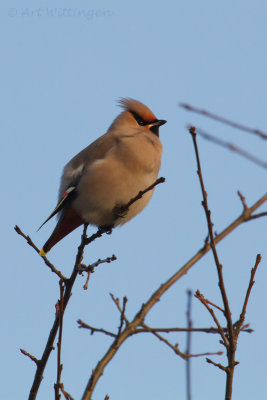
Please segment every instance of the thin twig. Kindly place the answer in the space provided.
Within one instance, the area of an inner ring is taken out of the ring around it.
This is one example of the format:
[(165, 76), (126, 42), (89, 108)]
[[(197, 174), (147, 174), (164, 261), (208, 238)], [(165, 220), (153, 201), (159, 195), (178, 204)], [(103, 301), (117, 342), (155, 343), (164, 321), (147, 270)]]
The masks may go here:
[(85, 284), (83, 285), (83, 289), (86, 290), (88, 289), (89, 280), (92, 272), (92, 270), (88, 270), (90, 271), (87, 271), (87, 278)]
[(266, 169), (267, 167), (267, 162), (257, 157), (253, 154), (245, 150), (234, 144), (221, 139), (214, 136), (208, 133), (202, 129), (198, 127), (196, 129), (197, 134), (207, 140), (212, 142), (233, 152), (252, 162), (257, 165)]
[[(67, 278), (60, 272), (62, 271), (57, 270), (51, 262), (44, 256), (42, 256), (42, 260), (43, 259), (45, 264), (50, 268), (52, 272), (56, 274), (59, 278), (65, 281)], [(40, 251), (37, 247), (33, 242), (29, 236), (25, 235), (17, 225), (14, 228), (15, 231), (26, 240), (29, 245), (39, 254), (39, 250)]]
[[(238, 196), (239, 196), (243, 206), (244, 211), (246, 211), (248, 207), (247, 206), (245, 197), (244, 197), (240, 191), (238, 191)], [(257, 219), (262, 217), (267, 216), (267, 212), (260, 212), (262, 213), (255, 214), (250, 217), (249, 220)]]
[(261, 259), (261, 255), (259, 254), (257, 254), (255, 264), (251, 271), (251, 274), (249, 283), (245, 298), (244, 302), (240, 316), (239, 321), (235, 324), (235, 328), (237, 335), (238, 335), (244, 322), (245, 318), (246, 311), (249, 298), (252, 288), (255, 282), (254, 279), (259, 263), (260, 265)]
[(180, 103), (180, 106), (185, 109), (189, 111), (203, 115), (210, 118), (231, 126), (238, 129), (257, 135), (263, 139), (267, 139), (267, 134), (257, 129), (251, 128), (242, 124), (237, 123), (228, 119), (222, 117), (208, 111), (194, 107), (188, 104), (184, 103)]
[[(139, 334), (137, 333), (163, 332), (161, 333), (186, 332), (205, 333), (208, 334), (220, 334), (220, 333), (219, 329), (214, 327), (206, 328), (177, 328), (179, 327), (173, 328), (154, 328), (146, 326), (146, 328), (142, 327), (142, 328), (138, 327), (134, 333)], [(106, 330), (102, 328), (97, 328), (90, 325), (80, 319), (76, 322), (79, 324), (79, 328), (83, 328), (87, 329), (91, 331), (91, 334), (94, 334), (95, 332), (104, 334), (115, 338), (117, 334)], [(246, 328), (250, 325), (246, 325), (241, 328), (242, 333), (243, 332), (252, 334), (255, 331), (252, 329), (248, 329)], [(224, 332), (228, 333), (228, 328), (222, 328)], [(124, 318), (125, 320), (125, 315)]]
[(237, 193), (242, 203), (244, 210), (246, 210), (248, 208), (246, 202), (246, 200), (243, 194), (238, 190)]
[(125, 313), (123, 313), (123, 309), (121, 307), (119, 302), (119, 298), (115, 298), (115, 296), (111, 293), (110, 292), (110, 296), (120, 313), (122, 316), (123, 314), (123, 319), (125, 320), (126, 324), (129, 322), (126, 316), (125, 317)]
[(92, 234), (90, 237), (86, 238), (85, 243), (86, 246), (98, 238), (100, 238), (104, 233), (111, 234), (113, 227), (114, 226), (111, 226), (107, 227), (99, 227), (96, 233)]
[(143, 197), (143, 195), (150, 191), (154, 189), (156, 185), (166, 182), (164, 177), (160, 177), (151, 185), (144, 190), (141, 191), (125, 205), (115, 207), (114, 212), (115, 219), (123, 217), (127, 212), (132, 204)]
[(24, 349), (20, 349), (21, 353), (28, 357), (38, 366), (39, 360), (34, 356), (29, 353), (25, 350)]
[(231, 316), (231, 313), (225, 288), (223, 276), (222, 271), (222, 266), (220, 263), (215, 244), (214, 234), (213, 233), (213, 224), (211, 220), (211, 212), (208, 207), (207, 197), (207, 193), (205, 189), (204, 184), (200, 162), (199, 154), (197, 145), (195, 128), (191, 127), (189, 131), (192, 137), (196, 156), (198, 170), (197, 171), (199, 178), (203, 199), (202, 205), (204, 209), (207, 221), (210, 239), (210, 243), (214, 259), (217, 269), (219, 281), (219, 285), (224, 305), (224, 311), (228, 326), (229, 330), (229, 337), (233, 339), (234, 334)]
[(99, 259), (94, 263), (87, 266), (83, 264), (82, 264), (78, 267), (79, 273), (85, 272), (88, 274), (86, 282), (83, 287), (85, 291), (86, 289), (87, 291), (88, 287), (89, 280), (91, 273), (93, 273), (95, 268), (104, 263), (110, 263), (113, 261), (117, 260), (117, 258), (114, 254), (110, 257), (108, 257), (104, 259)]
[[(188, 353), (184, 353), (180, 351), (177, 343), (174, 345), (169, 341), (161, 335), (156, 332), (151, 331), (153, 334), (155, 336), (161, 341), (163, 342), (175, 352), (175, 354), (176, 354), (185, 360), (189, 359), (189, 358), (205, 356), (210, 355), (221, 355), (224, 353), (220, 351), (218, 352), (206, 353), (192, 354)], [(144, 328), (148, 328), (146, 324), (142, 324), (143, 327), (144, 325)], [(133, 334), (136, 333), (134, 330)]]
[(213, 305), (212, 306), (220, 311), (224, 314), (224, 310), (220, 307), (209, 300), (207, 299), (204, 300), (208, 303), (207, 304)]
[[(223, 343), (227, 349), (228, 345), (229, 347), (229, 342), (225, 334), (224, 335), (224, 331), (221, 326), (212, 308), (210, 306), (209, 308), (208, 302), (205, 298), (200, 292), (198, 289), (195, 294), (195, 296), (207, 309), (211, 315), (214, 321), (218, 328), (220, 334), (223, 340)], [(227, 331), (228, 333), (228, 328)]]
[[(166, 333), (179, 332), (197, 332), (211, 334), (220, 334), (220, 332), (218, 328), (211, 327), (209, 328), (190, 328), (192, 329), (186, 328), (153, 328), (149, 327), (147, 328), (139, 328), (137, 329), (137, 333), (148, 332), (162, 332)], [(252, 333), (255, 331), (252, 329), (245, 329), (241, 331), (248, 333)], [(224, 332), (228, 333), (228, 328), (222, 328)]]
[(104, 334), (115, 338), (118, 335), (116, 334), (101, 328), (96, 328), (89, 325), (84, 322), (80, 319), (76, 322), (79, 324), (79, 328), (83, 328), (87, 329), (91, 331), (91, 334), (94, 334), (94, 332), (99, 332)]
[[(188, 331), (187, 334), (187, 339), (186, 352), (187, 354), (191, 354), (191, 349), (192, 329), (191, 309), (192, 307), (192, 291), (188, 289), (187, 293), (188, 297), (187, 310), (186, 314)], [(191, 390), (191, 361), (190, 357), (186, 359), (186, 382), (187, 400), (191, 400), (192, 399)]]
[(267, 216), (267, 212), (261, 212), (263, 213), (259, 213), (254, 215), (249, 218), (249, 220), (257, 219), (262, 217)]
[(74, 400), (74, 399), (69, 393), (65, 391), (64, 386), (61, 382), (60, 385), (59, 383), (61, 391), (64, 396), (66, 400)]
[(63, 365), (61, 362), (61, 352), (62, 342), (63, 320), (64, 310), (63, 306), (64, 292), (64, 288), (63, 281), (61, 280), (59, 281), (60, 291), (60, 298), (57, 304), (57, 312), (59, 315), (59, 331), (57, 347), (57, 380), (54, 386), (55, 394), (55, 400), (60, 400), (61, 376)]
[[(189, 355), (184, 353), (178, 349), (178, 344), (173, 345), (165, 338), (161, 335), (156, 332), (151, 331), (151, 333), (161, 341), (163, 342), (169, 347), (178, 355), (184, 359), (188, 358)], [(142, 325), (144, 328), (148, 328), (146, 324), (142, 323)]]
[(225, 372), (227, 372), (227, 367), (225, 367), (219, 363), (215, 363), (215, 362), (208, 358), (206, 358), (206, 361), (211, 364), (217, 367)]
[[(213, 224), (211, 218), (211, 212), (209, 209), (207, 199), (207, 193), (205, 189), (202, 173), (198, 149), (195, 128), (191, 127), (189, 130), (192, 138), (196, 157), (197, 165), (197, 171), (200, 183), (203, 199), (202, 204), (205, 212), (208, 228), (210, 239), (210, 243), (213, 255), (214, 260), (216, 265), (219, 283), (219, 286), (224, 306), (224, 313), (227, 323), (228, 330), (229, 330), (227, 340), (222, 329), (221, 331), (221, 335), (223, 342), (227, 349), (228, 366), (227, 369), (226, 392), (225, 399), (231, 399), (234, 370), (236, 363), (235, 364), (236, 341), (235, 333), (233, 325), (231, 312), (225, 287), (223, 275), (222, 270), (222, 266), (219, 259), (215, 243), (215, 239), (213, 231)], [(205, 305), (209, 310), (212, 315), (213, 310), (209, 309), (211, 308)], [(220, 328), (216, 321), (216, 323), (219, 329)], [(248, 210), (244, 210), (245, 213)]]
[(87, 272), (89, 271), (94, 272), (94, 269), (100, 265), (100, 264), (105, 263), (110, 263), (113, 261), (117, 260), (117, 258), (114, 254), (110, 257), (108, 257), (104, 259), (99, 259), (94, 263), (88, 265), (82, 264), (78, 267), (79, 272)]
[(125, 316), (126, 304), (128, 300), (126, 296), (124, 296), (123, 299), (123, 305), (121, 313), (120, 322), (120, 324), (118, 330), (117, 337), (119, 337), (121, 333), (123, 325), (125, 321)]
[(154, 189), (155, 186), (161, 183), (165, 182), (165, 178), (161, 177), (160, 177), (151, 185), (147, 188), (145, 190), (141, 191), (125, 205), (117, 206), (115, 206), (113, 211), (114, 217), (114, 221), (113, 225), (99, 227), (98, 231), (90, 237), (86, 239), (86, 246), (97, 238), (100, 238), (104, 233), (111, 234), (114, 227), (114, 224), (117, 219), (122, 218), (126, 215), (131, 205), (143, 197), (143, 195), (149, 191)]
[(220, 356), (224, 354), (222, 351), (217, 351), (219, 352), (210, 352), (195, 354), (193, 354), (187, 355), (192, 358), (201, 357), (209, 355), (209, 356), (211, 355)]

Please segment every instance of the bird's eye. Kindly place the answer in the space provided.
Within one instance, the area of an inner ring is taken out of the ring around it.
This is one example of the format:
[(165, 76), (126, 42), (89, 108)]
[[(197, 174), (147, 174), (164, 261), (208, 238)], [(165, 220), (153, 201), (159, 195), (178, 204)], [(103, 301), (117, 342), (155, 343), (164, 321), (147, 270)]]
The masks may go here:
[(147, 125), (150, 123), (145, 121), (136, 113), (132, 112), (132, 114), (138, 124), (138, 125), (143, 126)]

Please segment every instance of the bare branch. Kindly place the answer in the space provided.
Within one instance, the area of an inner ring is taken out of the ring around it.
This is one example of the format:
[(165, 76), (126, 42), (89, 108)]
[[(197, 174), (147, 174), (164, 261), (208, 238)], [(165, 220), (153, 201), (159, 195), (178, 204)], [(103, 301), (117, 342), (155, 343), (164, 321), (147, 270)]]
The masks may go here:
[(221, 351), (217, 351), (219, 352), (210, 352), (204, 353), (194, 354), (190, 354), (190, 357), (193, 358), (197, 357), (201, 357), (209, 355), (215, 355), (219, 356), (223, 355), (223, 352)]
[(94, 272), (94, 269), (100, 265), (100, 264), (105, 263), (110, 263), (113, 261), (117, 260), (117, 258), (114, 254), (110, 257), (108, 257), (104, 259), (98, 259), (95, 263), (87, 265), (83, 264), (81, 264), (78, 268), (79, 272), (87, 272), (89, 271)]
[(132, 204), (143, 197), (143, 195), (149, 191), (153, 190), (155, 186), (161, 183), (163, 183), (165, 182), (165, 178), (163, 177), (159, 177), (154, 183), (144, 190), (139, 192), (138, 195), (133, 198), (125, 205), (119, 206), (120, 207), (115, 207), (114, 211), (115, 219), (120, 218), (127, 214), (127, 212)]
[[(30, 392), (28, 400), (35, 400), (37, 395), (40, 384), (43, 376), (43, 372), (46, 366), (48, 359), (53, 348), (53, 344), (58, 330), (60, 321), (60, 317), (59, 313), (56, 313), (55, 319), (48, 338), (42, 357), (38, 363), (37, 368), (32, 386)], [(71, 277), (65, 282), (65, 288), (63, 300), (63, 310), (65, 311), (66, 308), (71, 295), (71, 291), (78, 273), (78, 266), (82, 263), (84, 248), (85, 248), (86, 232), (88, 224), (85, 224), (84, 227), (80, 245), (78, 248), (78, 250), (75, 263)]]
[[(210, 243), (213, 255), (217, 270), (220, 290), (224, 306), (224, 315), (226, 319), (229, 332), (227, 339), (222, 330), (218, 321), (216, 323), (220, 331), (223, 342), (227, 349), (228, 366), (227, 369), (226, 392), (225, 399), (231, 399), (233, 381), (234, 369), (236, 365), (235, 356), (237, 341), (233, 325), (231, 312), (225, 287), (223, 275), (222, 270), (222, 266), (219, 259), (215, 243), (215, 239), (213, 231), (213, 224), (211, 220), (211, 212), (208, 207), (207, 197), (207, 193), (205, 189), (202, 174), (199, 155), (196, 138), (195, 128), (191, 127), (189, 131), (192, 137), (196, 156), (198, 170), (197, 171), (199, 178), (203, 199), (202, 204), (205, 212), (208, 228), (210, 239)], [(215, 316), (212, 309), (203, 301), (202, 301), (213, 317), (214, 321), (216, 321)], [(244, 209), (244, 213), (246, 213), (248, 209)]]
[[(47, 266), (51, 269), (52, 272), (56, 274), (59, 278), (65, 281), (67, 279), (60, 271), (56, 269), (52, 263), (48, 260), (46, 256), (42, 256), (42, 258)], [(15, 231), (26, 240), (29, 245), (39, 254), (39, 250), (40, 251), (37, 247), (33, 242), (30, 237), (25, 235), (17, 225), (14, 228)]]
[[(224, 331), (221, 326), (212, 308), (210, 306), (209, 308), (208, 302), (205, 298), (200, 292), (198, 289), (195, 294), (195, 296), (207, 309), (211, 315), (218, 328), (220, 334), (223, 340), (223, 344), (227, 347), (229, 346), (229, 342), (227, 338), (224, 333)], [(228, 333), (228, 330), (227, 331)]]
[[(178, 355), (184, 359), (185, 359), (189, 356), (188, 355), (180, 351), (178, 347), (178, 344), (173, 345), (166, 339), (162, 336), (156, 332), (151, 331), (151, 333), (155, 336), (161, 341), (163, 342), (169, 347)], [(142, 325), (144, 328), (148, 328), (148, 326), (147, 325), (143, 323)]]
[(94, 332), (99, 332), (104, 334), (115, 338), (118, 335), (116, 334), (111, 332), (103, 329), (101, 328), (96, 328), (89, 325), (84, 322), (80, 319), (76, 322), (79, 324), (79, 328), (83, 328), (87, 329), (91, 331), (91, 334), (94, 334)]
[[(113, 342), (105, 354), (96, 366), (88, 382), (83, 395), (82, 400), (88, 400), (90, 399), (96, 385), (103, 373), (105, 367), (111, 360), (117, 352), (119, 348), (127, 338), (131, 336), (138, 326), (142, 325), (145, 317), (153, 306), (157, 303), (163, 294), (183, 276), (188, 272), (190, 268), (204, 256), (211, 248), (210, 244), (207, 244), (196, 253), (191, 259), (155, 291), (137, 313), (134, 318), (124, 329), (116, 342), (116, 347)], [(245, 222), (250, 220), (251, 215), (263, 204), (267, 201), (267, 194), (265, 194), (260, 198), (250, 207), (246, 210), (219, 234), (213, 239), (216, 244), (222, 240), (240, 225)], [(115, 304), (119, 308), (120, 307), (117, 300), (111, 295)]]
[(61, 280), (59, 281), (60, 291), (60, 298), (57, 304), (57, 312), (59, 315), (59, 331), (57, 347), (57, 380), (54, 386), (55, 394), (55, 400), (60, 400), (60, 388), (62, 391), (61, 384), (61, 375), (63, 367), (63, 365), (61, 362), (61, 351), (62, 341), (63, 321), (64, 309), (63, 304), (64, 294), (64, 290), (63, 281)]
[(247, 221), (250, 220), (261, 218), (265, 216), (267, 216), (267, 212), (263, 212), (261, 213), (260, 213), (250, 216), (248, 220), (247, 218)]
[(192, 112), (200, 114), (220, 122), (241, 130), (257, 135), (263, 139), (267, 139), (267, 134), (257, 129), (251, 128), (246, 126), (242, 124), (237, 123), (228, 119), (221, 117), (215, 114), (205, 110), (194, 107), (185, 103), (180, 103), (180, 106), (185, 109)]
[(83, 287), (85, 291), (86, 290), (88, 289), (88, 287), (89, 280), (91, 273), (94, 273), (94, 269), (100, 265), (101, 264), (106, 263), (110, 263), (113, 261), (117, 260), (117, 258), (114, 254), (110, 257), (108, 257), (104, 259), (99, 259), (94, 263), (87, 266), (84, 264), (82, 264), (78, 267), (79, 273), (85, 272), (88, 274), (86, 282)]
[(254, 279), (259, 263), (260, 265), (261, 260), (261, 256), (259, 253), (256, 258), (256, 261), (254, 266), (251, 271), (251, 275), (248, 287), (245, 298), (244, 302), (240, 316), (239, 320), (235, 325), (236, 330), (237, 334), (238, 335), (244, 322), (245, 318), (246, 311), (249, 298), (252, 288), (255, 282)]
[(86, 290), (88, 289), (89, 280), (92, 272), (92, 270), (89, 270), (87, 273), (87, 278), (85, 284), (83, 285), (83, 289)]
[[(187, 332), (203, 333), (212, 334), (220, 334), (219, 329), (214, 327), (206, 328), (177, 328), (179, 327), (173, 328), (153, 328), (146, 325), (146, 329), (145, 327), (140, 328), (140, 327), (136, 328), (134, 334), (143, 333), (149, 333), (154, 332), (161, 333)], [(115, 338), (118, 335), (102, 328), (97, 328), (86, 323), (80, 319), (76, 322), (79, 324), (79, 328), (84, 328), (90, 330), (93, 335), (95, 332), (104, 334)], [(255, 330), (246, 328), (250, 325), (249, 324), (242, 326), (241, 331), (250, 334)], [(222, 328), (224, 332), (228, 333), (228, 328)], [(124, 318), (125, 320), (125, 315)]]
[[(191, 309), (192, 307), (192, 292), (193, 291), (189, 290), (187, 291), (188, 299), (187, 310), (186, 314), (187, 320), (187, 328), (188, 326), (187, 339), (186, 352), (187, 354), (191, 354), (191, 349), (192, 329)], [(192, 397), (191, 392), (191, 364), (190, 357), (186, 359), (186, 384), (187, 396), (187, 400), (191, 400)]]
[(85, 243), (85, 245), (87, 245), (94, 241), (96, 239), (101, 237), (104, 233), (111, 234), (112, 232), (113, 226), (108, 226), (110, 227), (99, 227), (96, 233), (92, 234), (90, 237), (86, 238)]
[[(113, 214), (114, 212), (114, 221), (115, 223), (116, 219), (121, 218), (126, 215), (128, 210), (130, 206), (141, 198), (142, 198), (144, 194), (153, 189), (157, 185), (161, 183), (165, 182), (165, 178), (162, 177), (157, 179), (154, 183), (147, 188), (145, 190), (141, 191), (125, 205), (122, 205), (118, 207), (114, 207)], [(104, 233), (111, 234), (114, 227), (114, 223), (113, 225), (99, 227), (98, 231), (90, 237), (86, 239), (85, 244), (87, 245), (93, 241), (97, 238), (100, 238)]]
[(38, 366), (39, 360), (35, 357), (29, 353), (25, 350), (24, 349), (20, 349), (21, 353), (28, 357)]
[[(211, 246), (207, 243), (204, 248), (200, 249), (198, 253), (162, 285), (160, 287), (141, 308), (130, 324), (123, 313), (118, 301), (116, 304), (121, 313), (122, 317), (128, 324), (121, 330), (120, 335), (116, 335), (112, 344), (104, 356), (99, 362), (92, 374), (85, 391), (83, 399), (89, 399), (92, 392), (106, 365), (113, 357), (119, 348), (126, 339), (137, 331), (137, 327), (142, 324), (146, 315), (163, 294), (195, 264), (205, 254), (209, 251)], [(82, 262), (84, 247), (100, 236), (104, 233), (110, 233), (113, 227), (101, 227), (95, 234), (88, 238), (86, 235), (87, 224), (85, 224), (80, 246), (79, 246), (75, 264), (71, 277), (65, 281), (65, 291), (63, 301), (63, 310), (65, 310), (71, 295), (71, 291), (79, 270), (78, 269)], [(30, 393), (29, 400), (34, 400), (37, 394), (45, 367), (50, 354), (53, 348), (53, 344), (59, 325), (59, 318), (57, 314), (42, 357), (38, 363), (34, 381)], [(214, 239), (215, 243), (221, 240), (233, 230), (242, 223), (249, 220), (255, 210), (267, 200), (267, 194), (261, 198), (251, 207), (244, 212), (230, 225)], [(157, 182), (145, 191), (150, 190), (157, 184), (161, 182)], [(130, 200), (130, 205), (140, 197)], [(137, 196), (143, 196), (142, 192)], [(63, 275), (62, 279), (67, 279)], [(35, 250), (39, 252), (36, 246)]]
[(246, 199), (245, 198), (239, 190), (238, 189), (237, 193), (242, 203), (244, 211), (245, 210), (248, 208), (246, 203)]
[(224, 310), (220, 307), (207, 299), (204, 300), (208, 303), (207, 304), (213, 305), (212, 306), (220, 311), (224, 314)]
[[(253, 279), (258, 265), (260, 261), (260, 256), (258, 255), (254, 269), (252, 270), (251, 277), (244, 304), (239, 320), (234, 327), (231, 312), (225, 288), (223, 275), (222, 272), (222, 266), (220, 263), (215, 244), (215, 240), (216, 238), (213, 233), (213, 225), (211, 219), (211, 213), (208, 207), (207, 197), (207, 193), (205, 189), (202, 174), (198, 150), (196, 138), (196, 132), (194, 127), (190, 127), (189, 131), (192, 137), (196, 156), (198, 169), (197, 171), (199, 178), (203, 199), (202, 203), (206, 216), (210, 240), (210, 244), (217, 270), (219, 281), (219, 286), (224, 306), (224, 315), (227, 321), (228, 332), (226, 336), (220, 326), (212, 309), (208, 306), (207, 302), (199, 292), (196, 295), (209, 311), (217, 325), (221, 335), (223, 342), (227, 349), (228, 367), (223, 367), (222, 365), (211, 362), (211, 360), (208, 361), (225, 371), (227, 375), (226, 386), (226, 392), (225, 399), (231, 399), (232, 393), (233, 378), (235, 366), (239, 364), (235, 360), (235, 356), (238, 336), (244, 321), (247, 304), (253, 284)], [(239, 191), (238, 194), (243, 205), (243, 213), (245, 217), (247, 215), (247, 221), (252, 219), (256, 215), (248, 214), (248, 208), (244, 197)], [(261, 216), (265, 216), (266, 213), (261, 213)]]
[(121, 313), (120, 321), (120, 325), (118, 329), (117, 337), (119, 337), (121, 333), (123, 325), (125, 321), (125, 316), (126, 304), (128, 300), (126, 296), (124, 296), (123, 299), (123, 305)]
[(213, 362), (211, 359), (207, 358), (206, 357), (206, 361), (211, 364), (217, 367), (225, 372), (227, 372), (228, 369), (222, 365), (218, 363)]
[(69, 393), (65, 391), (64, 386), (61, 382), (60, 385), (60, 387), (61, 391), (64, 396), (66, 400), (74, 400), (74, 399)]
[[(249, 220), (257, 219), (262, 217), (267, 216), (267, 212), (263, 212), (256, 214), (252, 214), (248, 215), (244, 222), (251, 221)], [(247, 206), (245, 197), (244, 196), (240, 191), (237, 191), (238, 195), (242, 203), (243, 207), (244, 215), (248, 214), (247, 213), (248, 206)]]
[(123, 314), (123, 319), (125, 320), (126, 324), (129, 323), (129, 322), (126, 316), (125, 317), (125, 313), (123, 313), (123, 307), (122, 309), (119, 302), (119, 298), (115, 298), (115, 296), (111, 293), (110, 292), (110, 296), (120, 313), (122, 316)]
[[(193, 357), (198, 357), (210, 355), (221, 355), (224, 353), (222, 352), (206, 353), (194, 354), (184, 353), (179, 350), (177, 342), (175, 345), (171, 344), (168, 340), (161, 335), (154, 331), (151, 331), (153, 334), (155, 336), (161, 341), (163, 342), (175, 352), (175, 354), (176, 354), (185, 360), (186, 360)], [(149, 327), (145, 324), (143, 324), (144, 328), (148, 329)], [(133, 332), (133, 334), (135, 333), (137, 332)]]
[(197, 171), (199, 178), (203, 199), (202, 203), (206, 216), (209, 233), (210, 239), (210, 243), (214, 259), (217, 269), (220, 289), (224, 305), (224, 313), (227, 320), (229, 331), (229, 337), (233, 345), (234, 341), (234, 333), (230, 309), (226, 292), (224, 282), (222, 271), (222, 266), (220, 263), (215, 244), (214, 236), (213, 231), (213, 224), (211, 220), (211, 212), (208, 207), (207, 197), (207, 193), (205, 189), (202, 174), (199, 155), (198, 151), (195, 128), (191, 127), (189, 131), (192, 137), (196, 156), (198, 171)]
[(247, 151), (232, 143), (225, 141), (210, 134), (198, 127), (196, 129), (197, 134), (207, 140), (212, 142), (233, 152), (252, 162), (257, 165), (266, 169), (267, 167), (267, 162), (257, 157), (253, 154)]
[[(166, 333), (179, 332), (195, 332), (211, 334), (220, 334), (220, 332), (218, 328), (211, 327), (209, 328), (177, 328), (179, 327), (173, 328), (154, 328), (149, 327), (145, 328), (137, 328), (137, 333), (148, 332), (162, 332)], [(247, 326), (244, 326), (244, 329), (241, 330), (244, 332), (248, 333), (252, 333), (255, 331), (252, 329), (246, 329)], [(228, 328), (222, 328), (224, 332), (228, 333)]]

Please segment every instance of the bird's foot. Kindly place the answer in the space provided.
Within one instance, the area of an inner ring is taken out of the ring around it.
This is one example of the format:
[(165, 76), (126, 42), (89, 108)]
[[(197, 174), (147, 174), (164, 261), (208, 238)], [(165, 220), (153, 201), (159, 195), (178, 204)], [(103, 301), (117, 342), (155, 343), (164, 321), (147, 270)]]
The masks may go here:
[(99, 230), (100, 229), (104, 232), (108, 234), (111, 234), (112, 232), (113, 227), (114, 229), (114, 225), (112, 224), (108, 225), (105, 225), (99, 226)]

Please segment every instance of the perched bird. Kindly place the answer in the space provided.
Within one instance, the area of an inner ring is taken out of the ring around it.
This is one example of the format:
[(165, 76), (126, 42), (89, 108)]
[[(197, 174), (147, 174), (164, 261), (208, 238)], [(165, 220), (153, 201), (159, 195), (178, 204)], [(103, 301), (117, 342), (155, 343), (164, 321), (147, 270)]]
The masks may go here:
[(43, 256), (58, 242), (75, 229), (84, 223), (88, 223), (99, 227), (123, 224), (141, 212), (150, 200), (153, 190), (148, 192), (140, 199), (131, 205), (127, 213), (116, 219), (113, 208), (125, 205), (142, 190), (151, 185), (157, 178), (161, 163), (162, 144), (159, 138), (159, 127), (168, 121), (158, 120), (149, 108), (137, 100), (125, 98), (118, 101), (123, 110), (112, 123), (107, 132), (71, 159), (64, 168), (59, 191), (58, 204), (55, 209), (39, 229), (51, 218), (59, 212), (59, 219), (53, 232), (41, 250), (39, 255)]

